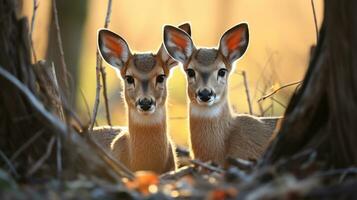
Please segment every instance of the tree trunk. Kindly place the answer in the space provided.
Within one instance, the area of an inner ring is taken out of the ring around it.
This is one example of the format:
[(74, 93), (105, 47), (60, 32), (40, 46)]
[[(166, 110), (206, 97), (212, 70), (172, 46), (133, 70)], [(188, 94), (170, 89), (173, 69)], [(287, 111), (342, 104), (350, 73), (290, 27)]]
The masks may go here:
[[(0, 0), (0, 39), (0, 123), (0, 166), (7, 166), (12, 175), (16, 178), (31, 178), (52, 177), (56, 175), (60, 177), (76, 177), (79, 173), (84, 174), (98, 175), (116, 181), (118, 176), (125, 175), (118, 163), (102, 151), (89, 139), (89, 144), (73, 129), (71, 124), (66, 124), (59, 118), (66, 118), (74, 122), (74, 114), (65, 111), (66, 116), (57, 116), (63, 115), (62, 108), (68, 111), (70, 107), (61, 105), (61, 100), (55, 78), (55, 74), (49, 75), (53, 70), (42, 63), (37, 63), (35, 68), (31, 63), (29, 35), (27, 18), (17, 18), (17, 0)], [(78, 129), (84, 130), (85, 128), (78, 123)], [(130, 172), (126, 172), (127, 176), (131, 175)]]
[(307, 72), (301, 87), (292, 98), (286, 111), (284, 120), (277, 137), (266, 153), (263, 159), (263, 165), (275, 163), (279, 160), (308, 149), (315, 150), (319, 159), (323, 161), (330, 167), (345, 167), (357, 164), (357, 148), (355, 147), (357, 143), (357, 88), (357, 17), (355, 14), (355, 8), (357, 8), (357, 1), (351, 0), (340, 1), (326, 0), (324, 6), (324, 19), (320, 33), (320, 37), (312, 58)]
[[(0, 67), (13, 74), (33, 92), (37, 95), (35, 88), (35, 76), (30, 67), (31, 63), (28, 35), (28, 23), (26, 18), (16, 19), (16, 1), (10, 0), (0, 0), (0, 27), (3, 27), (0, 33), (0, 44), (1, 48), (0, 59)], [(34, 135), (38, 132), (45, 129), (46, 126), (41, 125), (35, 111), (29, 105), (20, 92), (8, 82), (4, 79), (0, 79), (0, 138), (0, 149), (4, 154), (10, 158), (16, 150), (28, 141)], [(20, 174), (25, 170), (29, 160), (37, 160), (42, 153), (49, 139), (48, 135), (40, 138), (37, 142), (37, 146), (32, 146), (25, 154), (21, 154), (14, 165), (19, 166), (18, 170)]]

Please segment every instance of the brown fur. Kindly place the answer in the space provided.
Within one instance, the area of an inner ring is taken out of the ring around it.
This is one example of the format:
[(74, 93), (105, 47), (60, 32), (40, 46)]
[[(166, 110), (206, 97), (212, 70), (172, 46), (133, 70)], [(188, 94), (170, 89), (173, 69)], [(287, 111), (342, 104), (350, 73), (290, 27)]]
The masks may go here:
[(219, 164), (224, 164), (225, 158), (229, 157), (247, 159), (255, 159), (259, 158), (266, 148), (269, 143), (277, 118), (266, 118), (263, 120), (253, 116), (241, 114), (239, 115), (233, 115), (230, 110), (227, 102), (226, 101), (222, 107), (222, 112), (214, 118), (203, 118), (190, 115), (190, 140), (192, 156), (201, 160), (206, 161), (211, 160)]
[(143, 170), (149, 170), (154, 171), (158, 173), (162, 173), (171, 170), (175, 169), (176, 157), (173, 153), (172, 149), (174, 148), (171, 141), (167, 136), (166, 129), (166, 117), (160, 124), (152, 125), (145, 125), (134, 123), (129, 114), (129, 131), (124, 132), (116, 137), (111, 144), (111, 148), (115, 157), (120, 158), (122, 162), (132, 170), (134, 171)]
[[(98, 44), (100, 52), (105, 61), (112, 65), (120, 74), (124, 82), (124, 91), (125, 101), (128, 108), (128, 130), (114, 131), (110, 130), (106, 133), (102, 133), (102, 137), (95, 134), (98, 142), (100, 142), (105, 149), (109, 149), (117, 159), (124, 163), (127, 167), (133, 171), (144, 170), (150, 170), (160, 174), (176, 168), (176, 157), (174, 153), (172, 143), (167, 133), (166, 122), (166, 100), (167, 94), (166, 81), (170, 68), (177, 64), (166, 52), (162, 45), (157, 54), (146, 53), (132, 54), (125, 40), (119, 36), (104, 28), (98, 32)], [(143, 104), (144, 100), (151, 102), (147, 108), (148, 104)], [(117, 48), (112, 48), (114, 44)]]
[[(231, 113), (227, 98), (227, 92), (229, 76), (232, 70), (232, 64), (246, 52), (249, 40), (249, 32), (247, 23), (240, 23), (224, 33), (219, 43), (219, 48), (215, 49), (196, 48), (190, 36), (186, 34), (181, 30), (169, 25), (164, 27), (164, 44), (170, 55), (175, 59), (183, 64), (184, 69), (187, 73), (187, 93), (190, 100), (190, 141), (193, 157), (204, 161), (211, 160), (220, 164), (224, 163), (226, 157), (257, 158), (262, 154), (269, 142), (269, 139), (274, 129), (277, 118), (266, 119), (262, 120), (253, 116), (247, 115), (234, 115)], [(185, 48), (181, 48), (182, 43), (186, 45)], [(179, 43), (174, 38), (180, 38)]]
[(150, 170), (159, 173), (167, 172), (176, 168), (176, 156), (173, 151), (175, 148), (166, 132), (167, 129), (166, 124), (166, 118), (164, 115), (161, 123), (153, 125), (149, 125), (137, 124), (129, 115), (129, 130), (125, 127), (111, 127), (107, 126), (99, 127), (95, 127), (93, 131), (89, 133), (91, 137), (108, 152), (113, 154), (113, 156), (119, 160), (130, 169), (133, 171), (144, 170)]

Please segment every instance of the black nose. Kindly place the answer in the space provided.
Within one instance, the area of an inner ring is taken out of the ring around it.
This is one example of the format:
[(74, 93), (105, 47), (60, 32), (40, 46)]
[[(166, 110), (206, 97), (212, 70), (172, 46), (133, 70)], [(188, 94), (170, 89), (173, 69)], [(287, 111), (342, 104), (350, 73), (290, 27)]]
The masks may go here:
[(154, 102), (152, 99), (146, 98), (142, 98), (144, 99), (140, 99), (138, 103), (141, 109), (145, 111), (148, 111), (152, 106)]
[(204, 89), (203, 90), (199, 90), (198, 92), (198, 96), (200, 100), (204, 102), (208, 102), (211, 98), (213, 96), (213, 92), (212, 90)]

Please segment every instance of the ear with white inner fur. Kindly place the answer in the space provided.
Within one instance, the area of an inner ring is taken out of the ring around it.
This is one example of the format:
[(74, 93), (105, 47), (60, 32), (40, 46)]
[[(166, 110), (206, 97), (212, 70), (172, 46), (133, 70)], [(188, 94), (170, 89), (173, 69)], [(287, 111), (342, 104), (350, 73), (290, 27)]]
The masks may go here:
[(247, 49), (249, 41), (249, 33), (248, 24), (246, 23), (242, 23), (237, 25), (225, 32), (220, 41), (219, 50), (222, 54), (224, 56), (225, 56), (228, 62), (232, 63), (243, 55)]
[[(173, 67), (177, 65), (177, 61), (174, 60), (167, 52), (164, 46), (165, 45), (161, 45), (161, 46), (158, 52), (158, 56), (159, 54), (162, 60), (165, 64), (165, 66), (167, 66), (169, 70)], [(185, 31), (188, 35), (191, 35), (191, 28), (189, 23), (185, 23), (178, 26), (181, 30)]]
[(128, 61), (131, 54), (130, 50), (127, 43), (126, 42), (123, 38), (109, 30), (105, 29), (100, 29), (98, 32), (98, 45), (99, 51), (104, 60), (112, 66), (120, 70), (124, 67), (126, 62)]
[(164, 45), (166, 49), (170, 56), (174, 58), (176, 60), (184, 64), (188, 61), (193, 52), (195, 48), (193, 43), (190, 37), (187, 33), (180, 29), (173, 26), (167, 25), (164, 28)]

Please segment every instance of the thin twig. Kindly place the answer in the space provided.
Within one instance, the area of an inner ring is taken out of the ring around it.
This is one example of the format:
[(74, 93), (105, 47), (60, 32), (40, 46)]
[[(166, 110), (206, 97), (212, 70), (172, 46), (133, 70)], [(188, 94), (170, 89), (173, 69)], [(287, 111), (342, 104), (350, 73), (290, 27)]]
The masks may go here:
[[(105, 68), (103, 65), (102, 60), (100, 57), (101, 62), (100, 63), (100, 71), (102, 76), (103, 90), (103, 94), (105, 106), (106, 112), (107, 122), (111, 127), (111, 120), (109, 106), (107, 91), (107, 87), (106, 76)], [(104, 26), (104, 28), (108, 28), (110, 21), (111, 12), (112, 8), (112, 0), (108, 0), (107, 11)], [(97, 50), (98, 52), (98, 49)]]
[[(86, 108), (87, 113), (89, 118), (90, 121), (92, 118), (90, 111), (89, 105), (87, 100), (82, 89), (80, 87), (80, 93)], [(97, 121), (95, 121), (96, 126), (98, 126)]]
[[(100, 101), (100, 91), (102, 86), (101, 85), (101, 80), (102, 78), (103, 88), (103, 93), (105, 104), (107, 121), (108, 125), (111, 125), (110, 113), (109, 108), (106, 84), (106, 74), (105, 69), (102, 64), (102, 59), (100, 56), (98, 48), (96, 51), (96, 60), (97, 58), (96, 65), (96, 85), (97, 83), (96, 90), (96, 95), (94, 107), (91, 121), (89, 129), (93, 130), (97, 115)], [(108, 28), (110, 20), (111, 10), (112, 4), (112, 0), (108, 0), (108, 4), (107, 9), (104, 25), (105, 28)]]
[(30, 38), (30, 40), (31, 48), (35, 64), (36, 62), (37, 64), (37, 58), (35, 50), (33, 43), (33, 37), (32, 39), (34, 27), (35, 21), (36, 16), (38, 7), (39, 7), (39, 3), (38, 0), (33, 0), (33, 13), (31, 21)]
[(247, 73), (243, 70), (241, 73), (243, 77), (245, 89), (247, 100), (249, 108), (249, 114), (251, 114), (252, 116), (253, 112), (252, 104), (251, 102), (249, 88), (247, 79), (246, 74)]
[(14, 168), (14, 166), (5, 154), (6, 153), (2, 153), (4, 152), (0, 150), (0, 155), (1, 157), (8, 166), (11, 172), (17, 177), (19, 177), (18, 171), (17, 173), (15, 166)]
[(303, 81), (295, 81), (297, 82), (290, 83), (283, 86), (281, 86), (281, 87), (266, 95), (265, 95), (259, 99), (258, 98), (258, 102), (265, 100), (267, 98), (268, 98), (276, 93), (281, 90), (287, 87), (292, 86), (298, 84), (299, 84)]
[(44, 133), (44, 130), (42, 129), (38, 131), (29, 139), (17, 150), (16, 151), (11, 157), (10, 160), (13, 161), (24, 151), (34, 142)]
[(101, 80), (100, 65), (101, 61), (98, 50), (97, 49), (96, 55), (97, 59), (96, 68), (96, 94), (94, 106), (92, 115), (91, 122), (89, 128), (89, 130), (93, 131), (95, 120), (96, 122), (96, 118), (98, 111), (100, 100), (100, 91), (102, 86), (101, 85)]
[(317, 22), (316, 12), (315, 9), (314, 0), (311, 0), (311, 4), (313, 13), (315, 28), (316, 34), (316, 43), (317, 43), (319, 38), (319, 34)]
[(271, 100), (275, 102), (279, 105), (284, 108), (286, 108), (286, 105), (285, 105), (280, 101), (273, 97), (271, 97)]
[[(55, 91), (56, 89), (56, 94), (60, 102), (55, 104), (57, 109), (58, 114), (60, 118), (62, 121), (66, 121), (67, 125), (68, 128), (69, 126), (69, 122), (68, 117), (65, 116), (63, 108), (63, 98), (60, 94), (60, 91), (59, 87), (55, 70), (54, 63), (51, 64), (50, 71), (52, 76), (52, 80), (54, 87)], [(61, 138), (59, 134), (57, 134), (56, 139), (56, 155), (57, 173), (57, 177), (60, 178), (62, 171), (62, 143)]]
[(59, 102), (56, 102), (57, 113), (61, 120), (64, 121), (65, 121), (66, 118), (64, 114), (63, 105), (63, 98), (60, 98), (63, 96), (60, 94), (60, 90), (56, 73), (54, 64), (52, 61), (52, 65), (51, 63), (49, 70), (53, 86), (56, 94), (55, 94), (58, 98)]
[[(63, 47), (62, 40), (59, 23), (57, 6), (56, 4), (56, 0), (53, 0), (52, 3), (53, 9), (53, 13), (56, 30), (56, 34), (57, 38), (58, 46), (60, 53), (62, 72), (65, 88), (67, 92), (69, 92), (69, 87), (67, 77), (67, 66), (65, 60), (64, 52)], [(68, 98), (68, 94), (66, 95)]]
[(104, 160), (108, 163), (107, 164), (112, 166), (113, 168), (113, 169), (117, 167), (121, 170), (118, 170), (121, 172), (123, 176), (130, 178), (128, 179), (133, 179), (135, 176), (129, 169), (115, 158), (113, 157), (111, 153), (109, 153), (96, 141), (92, 138), (89, 136), (87, 138), (90, 144), (95, 147), (96, 151), (102, 155), (102, 157), (107, 158)]
[[(264, 109), (261, 101), (259, 102), (258, 100), (258, 105), (260, 112), (260, 116), (264, 116)], [(259, 92), (261, 92), (261, 94), (265, 94), (267, 90), (268, 87), (267, 84), (264, 83), (264, 87), (263, 91), (260, 91), (259, 89), (260, 88), (256, 87), (256, 91), (258, 91), (259, 90)]]
[(265, 116), (266, 113), (272, 108), (272, 104), (271, 103), (268, 107), (263, 110), (261, 116)]
[(111, 12), (112, 6), (112, 0), (108, 0), (107, 10), (104, 26), (104, 28), (108, 28), (110, 21)]
[(109, 108), (109, 104), (107, 92), (107, 88), (106, 73), (105, 68), (102, 63), (102, 61), (101, 60), (100, 71), (102, 76), (103, 90), (104, 104), (105, 102), (106, 116), (108, 125), (110, 126), (112, 125), (111, 120), (110, 112)]
[(175, 171), (170, 171), (160, 175), (160, 180), (177, 180), (189, 174), (192, 174), (194, 171), (194, 169), (192, 165), (190, 166), (186, 166), (182, 167), (179, 169)]
[(56, 138), (56, 137), (53, 136), (49, 142), (47, 146), (47, 148), (45, 154), (30, 168), (26, 175), (28, 177), (29, 177), (39, 170), (39, 169), (43, 164), (49, 157), (51, 155), (52, 151)]
[[(52, 5), (54, 18), (55, 20), (56, 30), (57, 36), (58, 48), (60, 52), (61, 61), (63, 80), (65, 89), (64, 90), (65, 95), (60, 95), (60, 98), (62, 102), (66, 101), (64, 100), (69, 97), (70, 90), (68, 82), (68, 76), (67, 65), (65, 60), (64, 55), (62, 40), (61, 32), (59, 24), (58, 16), (57, 5), (56, 0), (52, 0)], [(68, 134), (69, 133), (71, 133), (69, 123), (70, 125), (70, 122), (67, 116), (68, 112), (65, 110), (64, 116), (65, 114), (65, 120)], [(67, 135), (70, 136), (70, 134)]]
[(332, 176), (341, 175), (346, 176), (348, 174), (357, 174), (357, 168), (355, 167), (351, 167), (347, 168), (344, 168), (334, 169), (326, 171), (322, 171), (318, 172), (312, 176), (317, 177)]
[(257, 87), (259, 86), (261, 79), (265, 79), (264, 73), (267, 67), (272, 61), (272, 60), (277, 53), (276, 52), (272, 52), (269, 56), (267, 60), (264, 65), (263, 69), (262, 69), (259, 77), (256, 83), (255, 90), (254, 89), (253, 101), (256, 97), (257, 93)]
[(190, 162), (194, 164), (202, 167), (211, 171), (212, 171), (220, 173), (224, 173), (224, 170), (220, 169), (221, 168), (215, 167), (213, 166), (198, 160), (190, 160)]
[(62, 142), (61, 138), (59, 134), (57, 134), (56, 137), (56, 156), (57, 172), (57, 177), (60, 178), (62, 171)]

